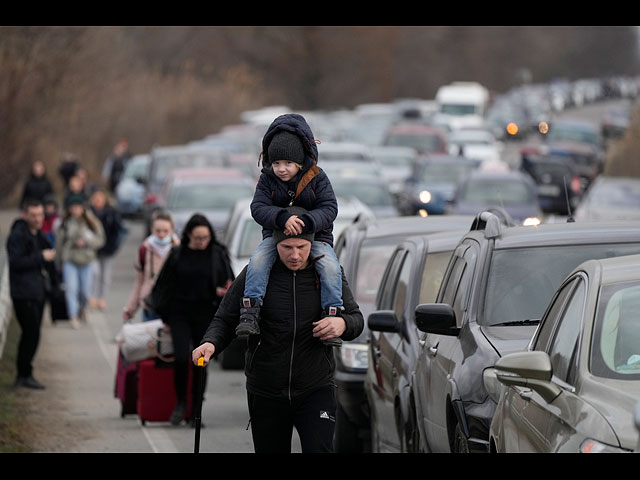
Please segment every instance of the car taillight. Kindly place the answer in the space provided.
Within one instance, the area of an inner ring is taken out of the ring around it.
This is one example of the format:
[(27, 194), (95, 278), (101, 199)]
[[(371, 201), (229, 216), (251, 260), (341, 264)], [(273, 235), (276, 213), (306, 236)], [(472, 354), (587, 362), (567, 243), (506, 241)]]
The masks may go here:
[(571, 189), (573, 193), (578, 194), (581, 192), (582, 188), (582, 184), (579, 177), (578, 178), (577, 176), (572, 178), (571, 183)]
[(146, 204), (155, 204), (157, 201), (157, 196), (153, 194), (150, 194), (146, 196), (145, 201)]

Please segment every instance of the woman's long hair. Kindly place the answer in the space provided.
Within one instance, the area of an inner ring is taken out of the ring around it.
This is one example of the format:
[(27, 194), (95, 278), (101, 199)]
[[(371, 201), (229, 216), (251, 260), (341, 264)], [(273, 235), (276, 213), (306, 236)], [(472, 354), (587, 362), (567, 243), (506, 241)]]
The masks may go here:
[(211, 236), (211, 240), (207, 248), (213, 244), (218, 244), (213, 228), (207, 218), (201, 214), (197, 213), (192, 215), (186, 224), (183, 230), (181, 238), (181, 245), (189, 245), (189, 236), (195, 228), (200, 226), (204, 226), (208, 228)]

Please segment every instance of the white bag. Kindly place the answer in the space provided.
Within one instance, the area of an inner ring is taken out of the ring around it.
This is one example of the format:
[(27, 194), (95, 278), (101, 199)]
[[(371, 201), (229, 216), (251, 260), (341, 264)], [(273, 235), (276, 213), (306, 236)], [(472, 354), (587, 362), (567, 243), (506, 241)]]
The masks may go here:
[(116, 337), (125, 360), (130, 362), (157, 357), (167, 361), (172, 361), (173, 347), (171, 336), (168, 332), (163, 331), (163, 323), (161, 319), (144, 322), (130, 323), (125, 323)]

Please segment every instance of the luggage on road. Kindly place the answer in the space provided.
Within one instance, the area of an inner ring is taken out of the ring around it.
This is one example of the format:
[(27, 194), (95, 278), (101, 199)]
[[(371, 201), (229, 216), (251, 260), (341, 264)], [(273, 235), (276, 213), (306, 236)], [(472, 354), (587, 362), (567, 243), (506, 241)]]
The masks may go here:
[[(161, 422), (169, 421), (177, 402), (174, 384), (174, 369), (172, 364), (159, 361), (155, 359), (146, 359), (139, 362), (138, 371), (138, 384), (137, 413), (143, 425), (148, 421)], [(187, 392), (187, 410), (184, 419), (190, 419), (192, 414), (193, 395), (192, 397), (193, 368), (189, 368), (189, 378)]]
[(138, 374), (139, 362), (127, 362), (121, 351), (118, 351), (118, 358), (115, 382), (115, 396), (120, 400), (121, 406), (121, 418), (128, 414), (133, 414), (137, 413), (138, 381)]

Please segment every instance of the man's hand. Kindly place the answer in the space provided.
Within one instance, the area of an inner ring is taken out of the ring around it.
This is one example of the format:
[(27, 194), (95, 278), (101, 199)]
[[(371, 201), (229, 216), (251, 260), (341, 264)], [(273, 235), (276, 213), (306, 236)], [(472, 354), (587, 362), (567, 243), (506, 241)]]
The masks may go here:
[(303, 221), (297, 216), (294, 215), (289, 218), (285, 224), (283, 231), (286, 235), (298, 235), (302, 233), (302, 229), (305, 225)]
[(46, 249), (42, 250), (42, 256), (44, 260), (45, 261), (50, 262), (54, 260), (55, 258), (55, 250), (51, 249)]
[(346, 329), (346, 325), (344, 319), (340, 317), (326, 317), (314, 323), (313, 336), (322, 340), (327, 340), (327, 339), (340, 337)]
[(215, 351), (215, 346), (211, 343), (207, 342), (194, 349), (192, 353), (192, 360), (195, 365), (199, 364), (198, 363), (198, 359), (202, 357), (204, 358), (204, 366), (208, 365), (211, 357)]

